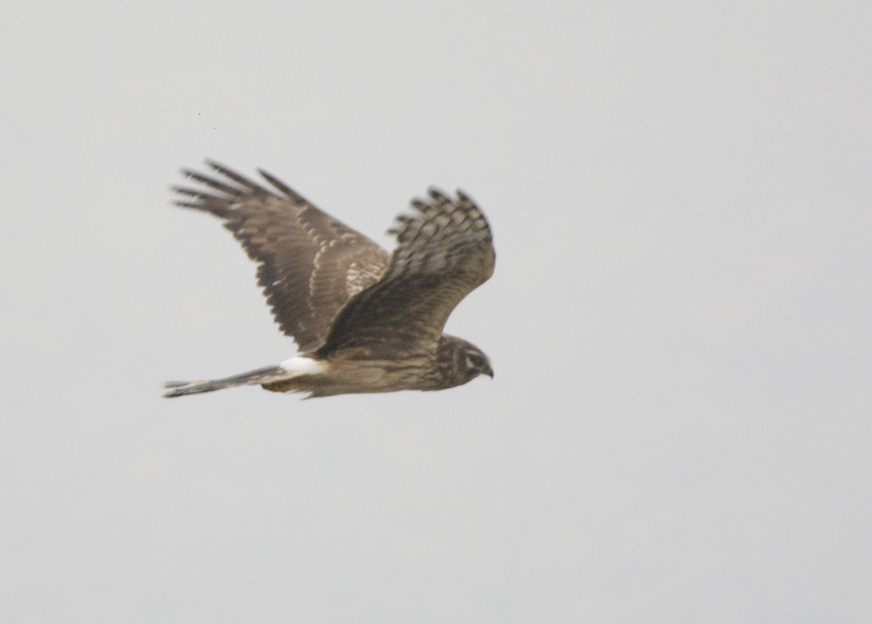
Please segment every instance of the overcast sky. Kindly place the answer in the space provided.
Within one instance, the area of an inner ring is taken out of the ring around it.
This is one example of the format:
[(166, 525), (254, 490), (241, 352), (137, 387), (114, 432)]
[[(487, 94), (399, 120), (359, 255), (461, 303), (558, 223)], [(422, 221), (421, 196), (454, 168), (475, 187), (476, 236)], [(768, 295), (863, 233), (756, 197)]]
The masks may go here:
[[(0, 230), (0, 408), (0, 621), (18, 624), (150, 622), (609, 623), (872, 622), (872, 317), (872, 6), (867, 2), (309, 2), (77, 2), (6, 0), (0, 12), (0, 165), (4, 225)], [(302, 400), (252, 387), (172, 400), (158, 398), (162, 380), (220, 377), (279, 362), (294, 354), (294, 343), (276, 328), (254, 280), (255, 267), (216, 219), (171, 207), (169, 186), (208, 156), (251, 176), (261, 166), (344, 222), (391, 249), (385, 229), (428, 185), (471, 193), (491, 221), (498, 258), (494, 277), (460, 304), (445, 328), (485, 350), (497, 374), (445, 392)]]

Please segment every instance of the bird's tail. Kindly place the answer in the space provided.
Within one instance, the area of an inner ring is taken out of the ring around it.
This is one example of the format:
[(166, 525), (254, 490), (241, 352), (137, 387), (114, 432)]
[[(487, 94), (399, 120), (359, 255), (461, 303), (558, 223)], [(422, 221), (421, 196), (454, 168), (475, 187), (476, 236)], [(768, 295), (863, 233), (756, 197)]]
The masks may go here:
[(280, 366), (273, 365), (238, 375), (216, 380), (194, 381), (176, 381), (166, 382), (162, 385), (166, 391), (163, 395), (164, 399), (186, 395), (210, 392), (222, 389), (245, 385), (259, 385), (284, 380), (294, 376), (294, 372)]

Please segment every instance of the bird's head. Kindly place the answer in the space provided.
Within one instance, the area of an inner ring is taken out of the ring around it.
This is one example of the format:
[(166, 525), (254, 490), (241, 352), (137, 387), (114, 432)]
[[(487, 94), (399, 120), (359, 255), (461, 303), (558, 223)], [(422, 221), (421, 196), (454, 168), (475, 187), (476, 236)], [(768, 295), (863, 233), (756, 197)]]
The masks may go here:
[(441, 368), (445, 371), (447, 383), (445, 387), (452, 387), (464, 384), (481, 375), (486, 375), (493, 378), (494, 372), (488, 358), (479, 348), (465, 340), (452, 336), (443, 335), (440, 341), (439, 350), (439, 359)]
[(494, 373), (488, 358), (483, 352), (473, 345), (468, 344), (465, 355), (465, 360), (466, 370), (471, 379), (479, 375), (487, 375), (493, 379)]

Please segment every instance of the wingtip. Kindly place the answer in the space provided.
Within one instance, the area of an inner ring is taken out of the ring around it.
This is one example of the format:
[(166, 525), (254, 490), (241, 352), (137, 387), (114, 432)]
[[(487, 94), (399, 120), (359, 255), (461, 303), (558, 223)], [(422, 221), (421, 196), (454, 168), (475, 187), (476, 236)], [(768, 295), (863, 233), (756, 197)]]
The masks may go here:
[(435, 200), (450, 200), (450, 196), (442, 190), (434, 185), (428, 187), (427, 191), (431, 198)]
[[(416, 197), (410, 201), (410, 206), (419, 212), (424, 213), (430, 208), (431, 204), (424, 200)], [(397, 219), (400, 220), (405, 217), (406, 221), (403, 222), (405, 223), (411, 222), (415, 218), (411, 218), (404, 215), (400, 215)]]
[(225, 165), (215, 160), (207, 159), (204, 162), (209, 168), (232, 180), (239, 182), (239, 178), (246, 179)]
[(287, 198), (291, 199), (298, 204), (308, 203), (305, 198), (275, 176), (260, 168), (256, 169), (260, 175), (265, 179), (276, 189), (282, 192)]
[(462, 201), (471, 203), (475, 203), (470, 196), (461, 189), (457, 188), (455, 192), (458, 198)]

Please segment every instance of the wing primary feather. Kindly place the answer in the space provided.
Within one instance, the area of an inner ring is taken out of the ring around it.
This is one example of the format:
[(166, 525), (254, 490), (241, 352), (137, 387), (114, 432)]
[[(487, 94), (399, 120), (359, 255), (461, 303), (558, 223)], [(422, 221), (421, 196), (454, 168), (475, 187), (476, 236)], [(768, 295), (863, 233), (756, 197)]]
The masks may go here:
[[(231, 196), (236, 197), (245, 192), (245, 189), (242, 189), (228, 185), (192, 170), (182, 170), (182, 173), (188, 178), (196, 181), (209, 187)], [(174, 190), (179, 190), (179, 187), (174, 187)]]
[(259, 191), (263, 193), (264, 189), (247, 178), (228, 168), (221, 164), (207, 159), (206, 163), (209, 167), (241, 185), (250, 191), (255, 193)]
[(436, 199), (445, 204), (451, 203), (451, 199), (445, 192), (438, 188), (434, 186), (430, 186), (428, 189), (428, 194), (434, 199)]
[(173, 187), (174, 192), (180, 195), (186, 196), (197, 200), (196, 203), (191, 201), (181, 201), (177, 200), (173, 202), (176, 206), (187, 208), (191, 208), (204, 211), (220, 218), (226, 218), (230, 212), (228, 206), (232, 203), (231, 199), (217, 197), (183, 187)]
[(193, 197), (198, 199), (202, 199), (209, 196), (200, 191), (184, 187), (175, 186), (171, 188), (175, 192), (179, 194), (188, 196)]
[(258, 169), (258, 172), (277, 189), (284, 193), (289, 198), (293, 200), (297, 203), (309, 203), (306, 199), (276, 177), (261, 169)]

